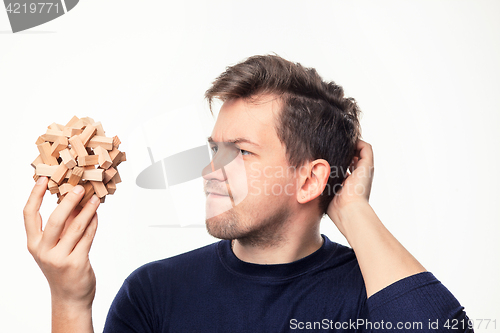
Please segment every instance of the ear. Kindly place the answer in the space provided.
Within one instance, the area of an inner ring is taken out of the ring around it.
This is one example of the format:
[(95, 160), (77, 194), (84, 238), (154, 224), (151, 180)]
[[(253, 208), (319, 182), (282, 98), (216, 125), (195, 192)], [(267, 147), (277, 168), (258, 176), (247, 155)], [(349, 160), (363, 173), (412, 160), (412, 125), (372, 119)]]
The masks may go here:
[(297, 201), (303, 204), (313, 200), (319, 196), (320, 196), (327, 184), (330, 173), (330, 165), (325, 159), (317, 159), (301, 167), (299, 172), (298, 179), (300, 186), (297, 192)]

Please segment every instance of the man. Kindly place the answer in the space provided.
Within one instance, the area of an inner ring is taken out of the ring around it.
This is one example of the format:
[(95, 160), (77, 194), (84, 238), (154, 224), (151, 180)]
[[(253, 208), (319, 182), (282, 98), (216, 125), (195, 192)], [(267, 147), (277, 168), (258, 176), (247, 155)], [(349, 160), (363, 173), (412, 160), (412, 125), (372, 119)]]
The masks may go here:
[[(204, 171), (208, 232), (222, 241), (181, 255), (144, 265), (127, 278), (112, 305), (106, 321), (105, 332), (280, 332), (301, 330), (328, 331), (340, 330), (355, 331), (414, 331), (445, 330), (457, 321), (458, 332), (467, 330), (468, 320), (463, 309), (453, 295), (402, 246), (382, 224), (368, 202), (373, 174), (373, 153), (370, 145), (360, 139), (359, 110), (354, 100), (345, 98), (341, 87), (332, 82), (324, 82), (315, 70), (271, 55), (252, 57), (226, 70), (206, 93), (210, 106), (215, 98), (224, 101), (209, 141), (214, 154), (212, 162)], [(34, 188), (24, 211), (29, 249), (49, 281), (52, 299), (53, 332), (92, 332), (91, 307), (95, 292), (95, 277), (88, 259), (88, 253), (96, 230), (98, 199), (92, 198), (80, 212), (74, 210), (83, 193), (79, 187), (67, 195), (50, 217), (43, 232), (38, 211), (48, 183), (42, 176)], [(352, 249), (333, 242), (319, 233), (319, 223), (324, 214), (328, 215), (348, 241)]]

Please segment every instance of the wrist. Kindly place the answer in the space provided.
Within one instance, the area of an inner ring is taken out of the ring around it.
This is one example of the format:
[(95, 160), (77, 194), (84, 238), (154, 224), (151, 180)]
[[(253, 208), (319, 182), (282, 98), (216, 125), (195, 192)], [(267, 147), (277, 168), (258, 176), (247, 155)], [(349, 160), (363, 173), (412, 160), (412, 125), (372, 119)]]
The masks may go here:
[(54, 298), (52, 300), (52, 332), (54, 333), (71, 331), (72, 332), (83, 332), (81, 333), (93, 332), (92, 313), (92, 305), (85, 302), (66, 301)]
[(335, 223), (340, 231), (351, 245), (357, 235), (361, 235), (367, 226), (367, 224), (379, 219), (373, 219), (374, 212), (368, 201), (362, 200), (357, 201), (353, 201), (345, 204), (336, 210), (335, 219)]
[(342, 222), (346, 222), (353, 218), (352, 217), (352, 216), (361, 210), (366, 210), (369, 206), (371, 209), (371, 207), (368, 201), (360, 199), (360, 200), (351, 201), (343, 204), (338, 210), (338, 217)]
[(57, 309), (59, 311), (76, 312), (87, 311), (91, 311), (93, 302), (82, 301), (68, 300), (62, 299), (52, 296), (51, 304), (53, 309)]
[(69, 306), (83, 310), (91, 308), (95, 297), (96, 290), (95, 279), (94, 284), (90, 286), (85, 285), (85, 286), (66, 285), (54, 283), (52, 284), (49, 283), (50, 287), (51, 300), (53, 305), (60, 306)]
[(92, 301), (82, 301), (70, 300), (56, 297), (52, 296), (51, 300), (52, 312), (52, 317), (64, 318), (71, 321), (82, 319), (87, 317), (91, 318), (92, 312)]

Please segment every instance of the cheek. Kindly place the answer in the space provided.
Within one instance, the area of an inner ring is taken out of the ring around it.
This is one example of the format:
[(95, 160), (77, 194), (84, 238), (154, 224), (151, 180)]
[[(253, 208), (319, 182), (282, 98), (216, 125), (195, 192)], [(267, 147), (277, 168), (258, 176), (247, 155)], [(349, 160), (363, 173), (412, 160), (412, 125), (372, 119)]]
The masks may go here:
[(271, 202), (275, 203), (277, 200), (281, 201), (286, 197), (295, 194), (295, 186), (293, 180), (289, 178), (280, 171), (278, 170), (267, 168), (255, 173), (248, 174), (249, 184), (249, 196), (255, 196), (265, 202)]
[(235, 204), (238, 204), (246, 198), (250, 199), (254, 203), (258, 202), (266, 206), (270, 203), (276, 203), (277, 200), (282, 201), (288, 197), (293, 196), (296, 188), (293, 174), (289, 174), (290, 170), (276, 166), (263, 166), (258, 162), (245, 162), (241, 154), (224, 168), (226, 173)]
[(226, 173), (227, 179), (235, 204), (239, 204), (248, 194), (249, 189), (247, 172), (241, 153), (240, 155), (230, 163), (225, 166), (224, 169)]

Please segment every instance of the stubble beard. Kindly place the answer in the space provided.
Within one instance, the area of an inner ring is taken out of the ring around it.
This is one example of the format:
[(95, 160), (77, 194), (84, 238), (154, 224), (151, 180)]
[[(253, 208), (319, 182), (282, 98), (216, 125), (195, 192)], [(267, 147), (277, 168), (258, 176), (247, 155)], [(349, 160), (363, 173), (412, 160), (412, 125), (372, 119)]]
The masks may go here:
[(253, 220), (255, 218), (243, 216), (233, 209), (231, 209), (219, 215), (206, 219), (206, 225), (208, 233), (214, 237), (227, 240), (237, 239), (240, 244), (263, 248), (270, 247), (274, 247), (279, 245), (286, 241), (285, 232), (287, 228), (290, 215), (290, 210), (283, 204), (279, 209), (272, 214), (259, 221)]

